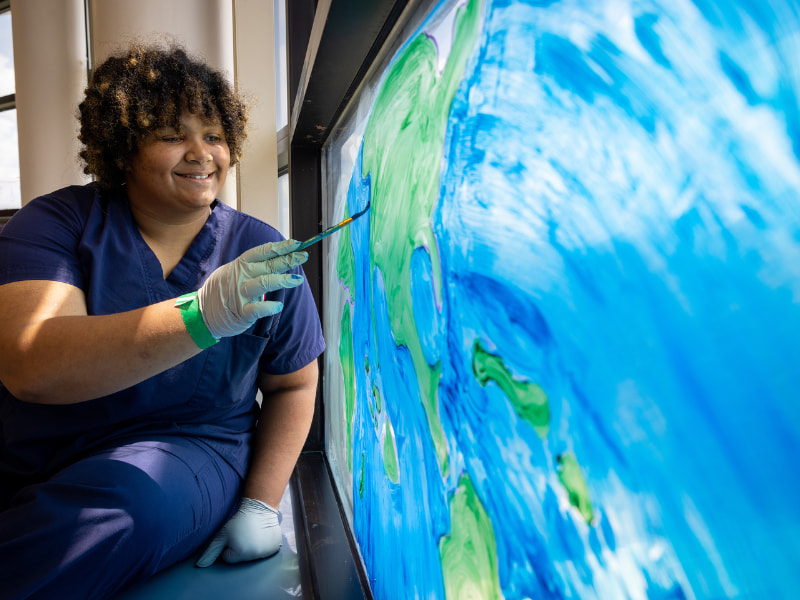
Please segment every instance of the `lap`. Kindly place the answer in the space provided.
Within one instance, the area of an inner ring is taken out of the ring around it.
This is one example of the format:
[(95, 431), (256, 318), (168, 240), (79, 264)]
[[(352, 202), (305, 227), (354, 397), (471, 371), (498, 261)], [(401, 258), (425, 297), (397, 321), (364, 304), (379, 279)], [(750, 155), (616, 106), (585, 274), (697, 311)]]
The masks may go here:
[(9, 508), (0, 514), (0, 569), (29, 590), (38, 589), (42, 597), (47, 597), (49, 588), (61, 590), (72, 589), (77, 597), (99, 597), (111, 592), (127, 579), (146, 577), (193, 553), (224, 521), (237, 497), (240, 483), (238, 475), (222, 458), (201, 442), (184, 438), (167, 437), (159, 439), (136, 440), (92, 454), (64, 468), (47, 481), (24, 488), (15, 495)]

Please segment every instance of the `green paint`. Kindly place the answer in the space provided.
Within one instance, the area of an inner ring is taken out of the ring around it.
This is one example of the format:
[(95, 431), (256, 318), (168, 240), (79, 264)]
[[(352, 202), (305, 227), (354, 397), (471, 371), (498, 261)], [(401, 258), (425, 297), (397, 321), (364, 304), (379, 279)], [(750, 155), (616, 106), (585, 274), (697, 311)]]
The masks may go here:
[(377, 411), (379, 414), (382, 410), (382, 404), (380, 391), (376, 384), (373, 383), (372, 390), (375, 401)]
[(456, 600), (467, 599), (502, 600), (503, 596), (499, 581), (496, 543), (491, 521), (482, 504), (468, 475), (463, 475), (455, 492), (450, 501), (451, 532), (439, 539), (439, 550), (442, 567), (446, 598)]
[[(352, 471), (353, 448), (352, 433), (356, 391), (355, 366), (352, 338), (351, 308), (347, 303), (343, 310), (340, 327), (339, 356), (344, 381), (346, 434), (347, 458), (348, 469)], [(354, 298), (355, 272), (355, 262), (348, 227), (340, 232), (340, 241), (337, 258), (337, 274), (347, 290), (347, 298), (351, 303)]]
[[(489, 352), (476, 340), (473, 346), (473, 371), (478, 382), (483, 385), (490, 381), (494, 381), (509, 399), (518, 415), (532, 426), (541, 439), (546, 439), (549, 427), (549, 402), (547, 396), (540, 386), (534, 383), (515, 379), (506, 366), (502, 358)], [(557, 457), (559, 479), (568, 494), (570, 504), (576, 508), (589, 525), (593, 519), (593, 510), (589, 498), (588, 487), (575, 456), (567, 453)]]
[(364, 493), (365, 489), (365, 454), (366, 453), (362, 452), (361, 461), (361, 465), (359, 477), (359, 482), (358, 489), (359, 497), (363, 498)]
[(352, 437), (352, 430), (356, 396), (356, 386), (352, 338), (351, 316), (349, 304), (344, 306), (340, 327), (339, 356), (344, 382), (345, 404), (347, 459), (348, 469), (352, 472), (352, 452), (353, 448)]
[[(348, 298), (351, 302), (354, 300), (355, 278), (355, 264), (350, 235), (349, 228), (346, 227), (338, 233), (340, 237), (337, 258), (337, 272), (339, 279), (346, 288), (348, 293)], [(349, 216), (346, 206), (344, 219)]]
[(540, 386), (531, 382), (516, 380), (506, 367), (501, 357), (490, 353), (484, 349), (479, 340), (476, 340), (473, 346), (473, 357), (472, 366), (476, 378), (483, 387), (490, 380), (495, 381), (509, 399), (518, 415), (532, 426), (541, 439), (545, 439), (548, 432), (550, 415), (549, 410), (549, 402), (547, 396)]
[(569, 453), (565, 453), (556, 457), (559, 478), (562, 484), (568, 493), (569, 500), (570, 504), (578, 510), (586, 522), (591, 525), (593, 518), (593, 511), (590, 499), (587, 485), (579, 464), (573, 454)]
[(383, 446), (384, 467), (388, 478), (395, 484), (399, 483), (399, 469), (398, 458), (396, 448), (396, 443), (393, 428), (390, 421), (387, 418), (385, 425), (384, 448)]
[(392, 332), (398, 346), (406, 346), (410, 351), (441, 472), (446, 472), (448, 461), (447, 444), (438, 414), (438, 386), (440, 370), (426, 364), (416, 329), (412, 305), (410, 267), (412, 252), (422, 246), (430, 252), (436, 298), (441, 295), (441, 273), (438, 253), (430, 217), (437, 199), (446, 125), (454, 96), (462, 78), (466, 62), (475, 47), (480, 27), (481, 0), (473, 0), (457, 11), (452, 48), (443, 73), (437, 73), (437, 52), (434, 42), (425, 35), (416, 36), (397, 57), (385, 74), (385, 79), (376, 97), (363, 140), (363, 176), (371, 175), (371, 204), (370, 269), (381, 268), (384, 280)]

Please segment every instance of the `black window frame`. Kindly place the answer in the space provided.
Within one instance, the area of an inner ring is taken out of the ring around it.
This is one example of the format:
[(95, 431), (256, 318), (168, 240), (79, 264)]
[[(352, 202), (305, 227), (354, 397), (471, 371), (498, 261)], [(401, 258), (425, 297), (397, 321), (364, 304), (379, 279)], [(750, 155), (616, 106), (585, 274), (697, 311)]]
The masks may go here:
[[(288, 89), (289, 95), (288, 171), (290, 186), (290, 213), (292, 237), (305, 240), (323, 229), (321, 159), (323, 147), (338, 120), (405, 11), (419, 5), (418, 0), (286, 0)], [(304, 589), (311, 591), (311, 597), (323, 600), (358, 599), (372, 600), (371, 587), (332, 475), (325, 451), (325, 413), (321, 379), (317, 391), (315, 415), (307, 441), (291, 479), (299, 559)], [(323, 307), (323, 250), (319, 245), (309, 249), (309, 257), (304, 270), (318, 309)], [(321, 357), (318, 361), (323, 374), (324, 365)]]

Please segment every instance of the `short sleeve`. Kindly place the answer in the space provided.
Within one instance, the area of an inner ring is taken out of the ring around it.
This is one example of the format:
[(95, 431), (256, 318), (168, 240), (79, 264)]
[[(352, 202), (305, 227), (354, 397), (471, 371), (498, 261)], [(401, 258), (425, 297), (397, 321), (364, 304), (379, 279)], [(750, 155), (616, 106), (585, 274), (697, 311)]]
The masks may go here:
[[(287, 290), (283, 301), (285, 306), (273, 323), (270, 340), (261, 358), (259, 367), (261, 371), (270, 374), (286, 374), (296, 371), (310, 363), (324, 351), (325, 345), (318, 312), (308, 284), (305, 280), (301, 286)], [(294, 272), (304, 275), (302, 269), (298, 267)]]
[(79, 203), (69, 201), (74, 192), (67, 188), (51, 195), (36, 198), (22, 208), (13, 216), (0, 233), (0, 284), (29, 280), (46, 280), (63, 282), (83, 288), (83, 277), (79, 257), (79, 246), (84, 226)]

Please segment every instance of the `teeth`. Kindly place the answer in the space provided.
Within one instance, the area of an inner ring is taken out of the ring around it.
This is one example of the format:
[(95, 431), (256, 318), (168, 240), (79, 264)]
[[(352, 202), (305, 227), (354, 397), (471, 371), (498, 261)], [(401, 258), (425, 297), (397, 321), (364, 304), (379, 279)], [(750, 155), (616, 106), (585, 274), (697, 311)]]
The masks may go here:
[(189, 175), (185, 174), (180, 176), (193, 179), (206, 179), (210, 177), (212, 175)]

